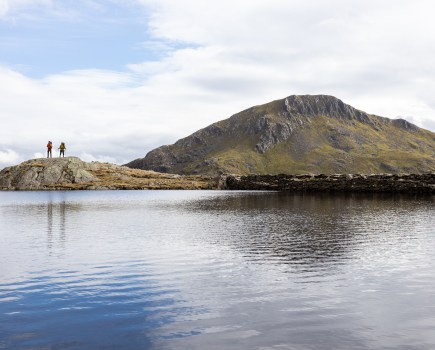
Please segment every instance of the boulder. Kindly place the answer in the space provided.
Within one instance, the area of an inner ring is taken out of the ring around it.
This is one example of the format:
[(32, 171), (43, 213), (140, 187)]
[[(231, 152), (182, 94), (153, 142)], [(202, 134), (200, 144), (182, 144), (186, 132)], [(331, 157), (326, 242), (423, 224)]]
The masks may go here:
[(5, 168), (0, 173), (0, 188), (8, 190), (37, 190), (50, 188), (58, 186), (63, 186), (67, 184), (98, 182), (98, 178), (89, 171), (95, 170), (95, 164), (85, 162), (76, 157), (66, 157), (64, 158), (57, 158), (35, 159), (24, 162), (16, 166)]

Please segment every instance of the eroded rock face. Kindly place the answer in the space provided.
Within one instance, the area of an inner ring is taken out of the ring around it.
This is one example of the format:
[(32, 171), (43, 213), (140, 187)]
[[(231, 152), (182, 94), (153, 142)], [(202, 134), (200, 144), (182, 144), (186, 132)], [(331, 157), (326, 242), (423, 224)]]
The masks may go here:
[(307, 117), (313, 117), (317, 115), (322, 115), (334, 118), (352, 120), (356, 120), (367, 123), (371, 123), (371, 121), (368, 114), (344, 103), (344, 102), (339, 99), (332, 96), (324, 95), (293, 95), (285, 98), (285, 104), (287, 112), (291, 115), (303, 115)]
[(10, 190), (36, 190), (45, 189), (59, 185), (95, 182), (100, 180), (89, 171), (95, 170), (95, 165), (91, 163), (86, 163), (76, 157), (66, 157), (64, 158), (34, 159), (22, 163), (16, 166), (3, 169), (0, 173), (0, 188)]
[(259, 119), (259, 123), (260, 127), (258, 132), (261, 136), (258, 144), (256, 144), (256, 149), (259, 153), (263, 154), (276, 145), (287, 140), (291, 137), (293, 131), (311, 122), (311, 118), (321, 115), (340, 120), (350, 121), (354, 120), (362, 123), (369, 124), (373, 123), (368, 114), (362, 111), (356, 109), (333, 96), (321, 95), (309, 96), (311, 95), (293, 95), (284, 99), (285, 110), (281, 112), (282, 117), (280, 122), (276, 123), (266, 116)]

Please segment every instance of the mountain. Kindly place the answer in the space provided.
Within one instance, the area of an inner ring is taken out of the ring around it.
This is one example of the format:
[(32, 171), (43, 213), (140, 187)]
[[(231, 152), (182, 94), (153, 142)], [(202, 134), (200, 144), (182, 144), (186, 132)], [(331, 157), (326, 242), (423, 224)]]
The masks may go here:
[(64, 158), (45, 158), (29, 160), (15, 166), (4, 168), (0, 173), (0, 190), (96, 190), (119, 189), (211, 189), (216, 187), (216, 180), (202, 176), (183, 176), (171, 174), (162, 174), (151, 171), (133, 169), (113, 164), (96, 162), (88, 163), (83, 161), (76, 157), (66, 157)]
[(224, 173), (245, 174), (360, 173), (422, 173), (435, 171), (435, 133), (418, 127), (402, 119), (390, 119), (366, 113), (344, 103), (333, 96), (319, 95), (294, 95), (286, 98), (250, 108), (198, 131), (172, 145), (165, 145), (151, 151), (143, 158), (137, 159), (127, 164), (128, 167), (181, 174), (220, 174)]

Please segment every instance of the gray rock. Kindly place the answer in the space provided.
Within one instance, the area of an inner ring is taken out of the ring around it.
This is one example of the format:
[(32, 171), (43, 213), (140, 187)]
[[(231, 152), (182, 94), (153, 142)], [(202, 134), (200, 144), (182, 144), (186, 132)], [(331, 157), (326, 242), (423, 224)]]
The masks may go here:
[(87, 183), (101, 181), (89, 171), (95, 170), (95, 165), (91, 163), (86, 163), (76, 157), (66, 157), (64, 158), (34, 159), (24, 162), (19, 165), (3, 169), (0, 173), (0, 189), (5, 190), (32, 190), (55, 189), (57, 185), (62, 185), (78, 183)]
[(435, 194), (435, 173), (427, 173), (425, 174), (373, 174), (369, 175), (361, 174), (336, 174), (328, 175), (324, 174), (314, 175), (309, 174), (293, 175), (249, 175), (245, 176), (227, 175), (221, 177), (218, 188), (232, 190), (265, 190), (302, 192), (349, 192), (408, 193), (431, 194)]

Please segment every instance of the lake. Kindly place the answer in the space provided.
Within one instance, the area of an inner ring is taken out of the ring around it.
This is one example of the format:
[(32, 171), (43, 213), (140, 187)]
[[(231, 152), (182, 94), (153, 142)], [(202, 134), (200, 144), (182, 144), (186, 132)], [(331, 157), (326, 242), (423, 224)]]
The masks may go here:
[(260, 350), (355, 349), (435, 349), (435, 196), (324, 194), (285, 194), (269, 192), (182, 191), (84, 191), (80, 192), (0, 192), (0, 349), (256, 349)]

